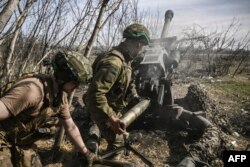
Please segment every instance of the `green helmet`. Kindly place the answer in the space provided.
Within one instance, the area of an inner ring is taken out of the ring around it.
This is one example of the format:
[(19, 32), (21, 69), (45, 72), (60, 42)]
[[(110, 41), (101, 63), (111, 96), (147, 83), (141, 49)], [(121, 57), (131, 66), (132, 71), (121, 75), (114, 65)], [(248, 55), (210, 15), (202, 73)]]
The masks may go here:
[(127, 27), (126, 28), (123, 33), (123, 38), (135, 39), (139, 39), (143, 41), (145, 45), (148, 45), (150, 40), (150, 35), (148, 30), (144, 25), (137, 23), (133, 24), (132, 24)]
[(87, 83), (88, 79), (90, 78), (91, 70), (90, 64), (87, 58), (84, 57), (79, 53), (71, 51), (63, 52), (65, 51), (59, 51), (55, 56), (52, 62), (52, 64), (56, 77), (66, 82), (71, 81), (75, 81), (81, 83)]

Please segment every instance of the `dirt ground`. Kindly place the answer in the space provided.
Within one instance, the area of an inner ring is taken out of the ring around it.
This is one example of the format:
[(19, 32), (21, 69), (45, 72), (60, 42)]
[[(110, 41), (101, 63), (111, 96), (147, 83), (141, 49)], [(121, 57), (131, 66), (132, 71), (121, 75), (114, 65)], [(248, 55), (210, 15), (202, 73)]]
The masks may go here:
[[(217, 90), (215, 85), (221, 82), (211, 82), (211, 80), (203, 79), (186, 78), (184, 79), (176, 79), (173, 87), (175, 102), (191, 111), (206, 110), (206, 117), (214, 123), (221, 130), (224, 135), (224, 145), (223, 150), (227, 149), (244, 150), (250, 147), (250, 136), (246, 130), (244, 130), (245, 126), (249, 124), (250, 112), (249, 108), (242, 108), (243, 106), (239, 103), (233, 100), (221, 91)], [(188, 135), (187, 131), (177, 130), (171, 126), (165, 129), (159, 128), (154, 129), (152, 125), (143, 124), (145, 122), (141, 122), (142, 124), (141, 129), (137, 128), (132, 128), (129, 132), (132, 134), (140, 134), (141, 138), (131, 145), (138, 150), (153, 163), (155, 167), (174, 166), (178, 164), (188, 153), (186, 147), (186, 138)], [(66, 139), (59, 153), (55, 151), (50, 151), (54, 142), (53, 136), (49, 138), (41, 140), (36, 143), (38, 149), (44, 161), (43, 162), (44, 166), (71, 166), (78, 159), (70, 142)], [(81, 95), (84, 89), (79, 89), (75, 94), (79, 103), (74, 103), (79, 106), (74, 109), (78, 109), (74, 117), (84, 136), (86, 130), (83, 126), (88, 126), (81, 119), (86, 111), (82, 110), (83, 104), (81, 100)], [(120, 160), (133, 163), (134, 166), (141, 167), (146, 166), (141, 160), (131, 153), (129, 156), (122, 155)], [(105, 148), (106, 144), (103, 139), (101, 142), (101, 147)], [(222, 166), (222, 163), (218, 163), (213, 166)]]

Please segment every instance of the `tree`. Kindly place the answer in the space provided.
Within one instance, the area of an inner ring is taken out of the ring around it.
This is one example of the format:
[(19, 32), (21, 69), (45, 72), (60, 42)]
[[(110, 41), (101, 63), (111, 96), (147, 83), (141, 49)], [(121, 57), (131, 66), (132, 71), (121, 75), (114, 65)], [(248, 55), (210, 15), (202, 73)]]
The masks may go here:
[(100, 29), (101, 19), (103, 15), (103, 14), (108, 2), (110, 1), (108, 0), (103, 0), (103, 2), (102, 2), (98, 17), (96, 23), (92, 34), (89, 40), (85, 50), (84, 55), (85, 57), (89, 57), (90, 52), (92, 48), (93, 43)]
[[(149, 20), (145, 18), (148, 13), (140, 11), (138, 7), (138, 0), (110, 0), (110, 3), (106, 3), (109, 1), (89, 0), (84, 2), (76, 0), (56, 0), (52, 1), (48, 0), (22, 0), (14, 11), (13, 14), (4, 28), (0, 37), (0, 54), (2, 59), (1, 66), (5, 69), (0, 72), (0, 78), (9, 78), (10, 75), (17, 77), (24, 73), (38, 71), (45, 68), (41, 67), (44, 59), (49, 58), (58, 49), (73, 49), (81, 52), (85, 49), (87, 56), (90, 52), (96, 40), (96, 46), (108, 49), (120, 42), (122, 38), (121, 34), (125, 27), (130, 24), (136, 22), (144, 23)], [(0, 11), (2, 12), (8, 1), (5, 0), (0, 2)]]
[[(197, 55), (197, 51), (199, 51), (198, 54), (202, 61), (199, 62), (203, 64), (203, 68), (207, 71), (207, 75), (214, 75), (212, 76), (221, 75), (227, 75), (231, 73), (236, 74), (240, 67), (246, 59), (247, 55), (245, 51), (249, 47), (250, 41), (250, 36), (249, 32), (242, 37), (240, 35), (240, 24), (237, 19), (233, 19), (229, 26), (220, 30), (218, 29), (209, 32), (204, 28), (198, 25), (196, 25), (192, 28), (186, 30), (183, 39), (179, 44), (185, 46), (185, 48), (189, 50), (189, 55)], [(194, 61), (192, 59), (192, 65), (194, 65)]]
[(17, 20), (17, 23), (14, 31), (13, 36), (8, 47), (7, 53), (4, 66), (3, 67), (3, 71), (1, 77), (0, 75), (0, 79), (5, 78), (6, 76), (7, 82), (10, 77), (10, 74), (14, 73), (10, 70), (14, 67), (14, 63), (12, 63), (12, 60), (14, 51), (16, 44), (17, 39), (20, 32), (22, 26), (28, 14), (28, 11), (34, 1), (32, 0), (27, 0), (24, 8)]
[(0, 13), (0, 33), (1, 31), (4, 27), (10, 18), (15, 9), (18, 5), (19, 4), (19, 0), (9, 0), (5, 3), (7, 3), (3, 9)]

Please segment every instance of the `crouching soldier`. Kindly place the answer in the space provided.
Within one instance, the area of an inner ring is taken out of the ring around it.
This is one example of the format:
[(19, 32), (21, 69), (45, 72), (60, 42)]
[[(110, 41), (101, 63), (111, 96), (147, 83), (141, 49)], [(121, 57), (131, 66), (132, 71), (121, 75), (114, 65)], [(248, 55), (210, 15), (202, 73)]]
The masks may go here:
[(49, 118), (57, 116), (64, 127), (67, 134), (78, 151), (90, 161), (96, 158), (94, 154), (90, 153), (85, 146), (85, 145), (77, 127), (71, 117), (67, 97), (74, 89), (78, 87), (80, 83), (85, 83), (87, 80), (89, 72), (87, 67), (85, 61), (79, 59), (79, 57), (75, 56), (74, 52), (58, 52), (53, 59), (52, 64), (54, 70), (54, 74), (53, 76), (42, 74), (33, 74), (23, 77), (14, 84), (0, 99), (0, 167), (23, 166), (42, 166), (38, 155), (31, 147), (34, 141), (38, 139), (37, 134), (38, 129), (44, 125)]
[[(102, 136), (107, 140), (108, 144), (108, 150), (113, 150), (113, 149), (122, 145), (123, 139), (122, 135), (120, 135), (124, 133), (124, 123), (119, 119), (126, 110), (125, 109), (128, 105), (129, 101), (135, 101), (138, 97), (136, 90), (132, 82), (131, 78), (132, 72), (131, 63), (133, 59), (137, 56), (144, 46), (149, 44), (149, 31), (145, 26), (141, 24), (136, 23), (129, 26), (125, 29), (123, 33), (124, 41), (117, 46), (112, 49), (109, 53), (99, 56), (94, 62), (92, 66), (93, 70), (93, 77), (91, 82), (86, 93), (83, 97), (85, 103), (88, 111), (92, 119), (100, 130)], [(95, 148), (92, 150), (96, 151)]]

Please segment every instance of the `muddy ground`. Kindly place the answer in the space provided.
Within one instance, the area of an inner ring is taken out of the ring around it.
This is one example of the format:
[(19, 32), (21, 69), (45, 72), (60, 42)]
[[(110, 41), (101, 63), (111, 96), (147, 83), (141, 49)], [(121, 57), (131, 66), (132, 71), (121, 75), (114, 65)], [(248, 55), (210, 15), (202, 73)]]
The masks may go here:
[[(226, 149), (246, 150), (250, 143), (250, 137), (249, 132), (246, 126), (249, 125), (250, 112), (250, 108), (242, 108), (241, 104), (234, 101), (222, 93), (217, 91), (212, 84), (219, 84), (210, 80), (204, 79), (184, 78), (186, 79), (178, 79), (174, 81), (174, 85), (173, 87), (175, 102), (176, 103), (191, 111), (206, 111), (206, 118), (208, 119), (220, 129), (223, 136), (223, 145), (219, 151), (218, 156), (219, 158), (221, 156), (221, 152)], [(140, 134), (140, 140), (133, 143), (132, 146), (137, 149), (157, 167), (170, 166), (174, 166), (184, 158), (188, 153), (186, 147), (188, 142), (188, 131), (178, 130), (170, 125), (164, 129), (154, 124), (149, 124), (139, 119), (141, 126), (134, 127), (129, 129), (131, 134)], [(50, 151), (54, 142), (53, 134), (52, 136), (40, 141), (36, 143), (37, 148), (44, 160), (43, 161), (44, 166), (74, 166), (73, 164), (78, 160), (70, 142), (66, 139), (59, 153), (55, 151)], [(86, 119), (87, 112), (84, 109), (81, 96), (83, 89), (78, 89), (75, 95), (76, 96), (74, 105), (75, 109), (73, 116), (81, 131), (84, 137), (86, 134), (88, 124), (87, 121), (81, 121)], [(139, 167), (141, 166), (145, 166), (143, 162), (138, 159), (135, 155), (131, 154), (128, 156), (122, 155), (120, 160), (130, 162)], [(105, 149), (106, 144), (103, 139), (101, 142), (101, 148)], [(213, 166), (223, 166), (221, 161), (217, 163), (213, 164)]]

